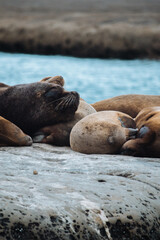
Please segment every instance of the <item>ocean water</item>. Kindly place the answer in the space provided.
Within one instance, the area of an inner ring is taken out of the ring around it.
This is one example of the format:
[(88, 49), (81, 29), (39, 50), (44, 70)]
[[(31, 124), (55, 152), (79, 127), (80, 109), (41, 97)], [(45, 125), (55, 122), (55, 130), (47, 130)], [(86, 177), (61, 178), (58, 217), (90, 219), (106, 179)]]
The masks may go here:
[(160, 61), (150, 60), (115, 60), (93, 59), (85, 58), (87, 59), (80, 58), (61, 56), (29, 55), (31, 54), (13, 54), (0, 52), (0, 82), (12, 85), (24, 83), (29, 83), (38, 81), (45, 77), (59, 75), (63, 76), (65, 80), (65, 89), (79, 92), (80, 96), (89, 103), (92, 103), (104, 99), (124, 94), (149, 94), (160, 95)]

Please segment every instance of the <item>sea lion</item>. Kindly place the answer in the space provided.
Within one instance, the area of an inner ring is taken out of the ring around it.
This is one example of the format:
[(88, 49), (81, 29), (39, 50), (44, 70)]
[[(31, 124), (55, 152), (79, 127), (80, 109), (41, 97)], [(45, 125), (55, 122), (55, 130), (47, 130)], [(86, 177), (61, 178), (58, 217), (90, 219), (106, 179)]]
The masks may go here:
[(118, 96), (108, 99), (104, 100), (91, 104), (96, 110), (96, 111), (113, 110), (122, 112), (127, 114), (134, 118), (136, 117), (136, 116), (143, 108), (156, 106), (160, 106), (160, 96), (152, 95), (145, 95), (131, 94), (127, 94), (129, 95), (124, 95)]
[(121, 150), (121, 154), (128, 155), (144, 157), (160, 157), (160, 107), (148, 107), (150, 108), (146, 108), (141, 111), (140, 112), (135, 119), (136, 125), (139, 130), (137, 134), (137, 138), (133, 140), (133, 139), (128, 141), (123, 145)]
[(23, 133), (23, 131), (14, 124), (0, 116), (0, 146), (30, 146), (32, 144), (32, 140), (31, 137)]
[(82, 100), (80, 100), (80, 103), (76, 112), (75, 113), (73, 120), (64, 123), (60, 123), (49, 126), (43, 127), (45, 128), (40, 129), (34, 134), (33, 138), (33, 142), (47, 143), (50, 144), (61, 146), (69, 146), (69, 138), (71, 130), (76, 123), (83, 118), (88, 115), (96, 112), (96, 110), (89, 104)]
[(61, 85), (53, 83), (43, 82), (35, 82), (37, 83), (26, 84), (22, 84), (9, 87), (0, 93), (0, 116), (4, 117), (18, 126), (23, 131), (27, 134), (31, 135), (39, 129), (45, 126), (51, 125), (57, 123), (71, 120), (74, 116), (76, 110), (77, 110), (79, 102), (79, 94), (76, 92), (71, 92), (65, 91)]
[(2, 92), (6, 90), (6, 89), (10, 86), (3, 83), (0, 83), (0, 92)]
[(118, 153), (124, 143), (129, 139), (133, 138), (137, 131), (135, 123), (133, 119), (128, 115), (120, 112), (114, 111), (101, 111), (87, 116), (79, 121), (76, 125), (72, 128), (70, 136), (70, 143), (72, 150), (77, 151), (82, 153), (95, 154), (99, 153), (104, 154), (113, 154)]

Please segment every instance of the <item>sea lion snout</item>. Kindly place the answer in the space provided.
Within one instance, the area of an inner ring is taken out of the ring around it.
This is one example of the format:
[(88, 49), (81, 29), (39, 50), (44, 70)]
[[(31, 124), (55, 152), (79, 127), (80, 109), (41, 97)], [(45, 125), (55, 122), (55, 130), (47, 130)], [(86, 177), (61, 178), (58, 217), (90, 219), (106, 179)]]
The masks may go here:
[(64, 91), (64, 92), (59, 100), (57, 100), (57, 106), (55, 107), (55, 111), (70, 111), (75, 112), (77, 110), (79, 103), (80, 97), (78, 93), (74, 91), (70, 92)]
[(127, 129), (128, 133), (127, 136), (127, 140), (131, 139), (135, 139), (137, 135), (138, 131), (138, 128), (134, 129), (135, 128), (129, 128)]
[[(27, 134), (24, 138), (25, 145), (27, 146), (31, 146), (33, 142), (32, 138), (28, 135)], [(23, 143), (23, 140), (22, 141)]]

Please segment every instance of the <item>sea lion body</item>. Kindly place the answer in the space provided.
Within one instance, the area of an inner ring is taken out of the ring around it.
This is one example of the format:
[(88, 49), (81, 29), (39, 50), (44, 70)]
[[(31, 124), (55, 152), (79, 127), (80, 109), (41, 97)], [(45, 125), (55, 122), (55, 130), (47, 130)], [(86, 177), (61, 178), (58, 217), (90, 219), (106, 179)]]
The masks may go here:
[(80, 120), (86, 116), (95, 112), (97, 111), (89, 104), (84, 101), (80, 100), (80, 102), (77, 110), (75, 113), (73, 120), (64, 123), (60, 123), (44, 127), (45, 128), (40, 129), (35, 133), (33, 137), (33, 141), (36, 142), (47, 143), (60, 146), (69, 146), (69, 138), (71, 130), (76, 123)]
[(158, 95), (145, 95), (131, 94), (127, 94), (129, 95), (124, 95), (118, 96), (108, 99), (97, 102), (93, 104), (91, 104), (95, 109), (97, 111), (113, 110), (122, 112), (127, 114), (134, 118), (136, 117), (136, 116), (143, 108), (156, 106), (160, 106), (160, 96)]
[(141, 111), (140, 112), (135, 119), (136, 125), (139, 130), (136, 139), (133, 139), (128, 141), (122, 146), (121, 153), (125, 155), (139, 156), (144, 157), (160, 157), (160, 107), (148, 107), (150, 108), (146, 108)]
[(136, 133), (136, 128), (134, 120), (128, 115), (120, 112), (112, 111), (101, 111), (103, 112), (98, 112), (87, 116), (79, 121), (72, 129), (70, 136), (70, 143), (72, 150), (77, 151), (83, 153), (93, 154), (94, 153), (109, 154), (113, 154), (118, 153), (122, 145), (129, 139), (133, 137)]
[(8, 89), (9, 86), (10, 88), (10, 86), (3, 83), (0, 83), (0, 92), (2, 92)]
[(14, 124), (0, 116), (0, 146), (30, 146), (32, 144), (32, 140), (31, 137), (23, 133), (23, 131)]
[(76, 92), (66, 92), (62, 86), (54, 83), (42, 82), (35, 82), (37, 83), (25, 84), (17, 85), (9, 87), (3, 91), (0, 91), (0, 116), (4, 117), (19, 127), (23, 131), (27, 134), (32, 135), (36, 131), (42, 127), (57, 123), (71, 120), (74, 116), (76, 110), (77, 110), (79, 102), (79, 94)]

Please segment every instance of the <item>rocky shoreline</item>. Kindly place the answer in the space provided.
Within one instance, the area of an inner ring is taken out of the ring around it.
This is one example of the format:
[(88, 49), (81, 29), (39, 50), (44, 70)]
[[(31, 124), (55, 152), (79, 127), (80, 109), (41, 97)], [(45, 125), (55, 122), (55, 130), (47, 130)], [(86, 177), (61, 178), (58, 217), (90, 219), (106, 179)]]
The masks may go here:
[(38, 54), (57, 54), (71, 56), (96, 58), (94, 57), (103, 58), (136, 59), (137, 58), (160, 59), (160, 31), (159, 27), (160, 21), (159, 11), (160, 7), (156, 0), (150, 5), (146, 3), (138, 4), (132, 2), (133, 6), (124, 7), (124, 5), (120, 6), (120, 2), (116, 8), (114, 2), (101, 0), (102, 4), (98, 7), (96, 2), (89, 1), (81, 6), (74, 5), (74, 1), (70, 0), (72, 5), (67, 5), (66, 1), (63, 5), (53, 4), (47, 0), (45, 7), (43, 1), (36, 0), (37, 5), (33, 7), (30, 1), (23, 5), (21, 5), (16, 0), (14, 8), (10, 0), (8, 4), (0, 0), (0, 51), (15, 52)]
[(160, 160), (157, 158), (139, 158), (117, 155), (87, 155), (74, 152), (68, 147), (58, 147), (42, 144), (34, 144), (30, 147), (0, 147), (0, 160), (1, 164), (0, 175), (1, 184), (0, 205), (0, 240), (15, 240), (19, 239), (24, 240), (92, 240), (152, 240), (160, 240), (160, 234)]

